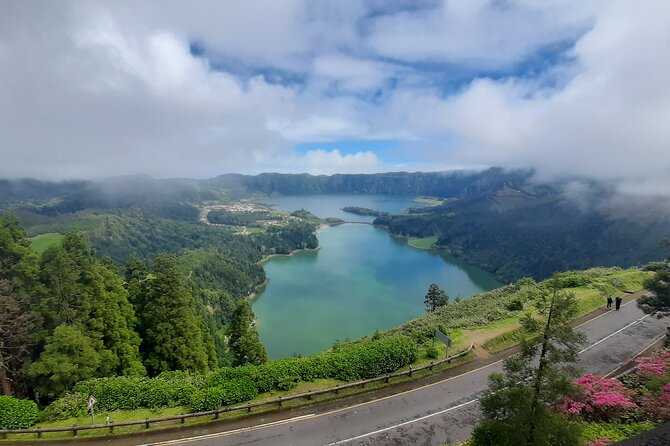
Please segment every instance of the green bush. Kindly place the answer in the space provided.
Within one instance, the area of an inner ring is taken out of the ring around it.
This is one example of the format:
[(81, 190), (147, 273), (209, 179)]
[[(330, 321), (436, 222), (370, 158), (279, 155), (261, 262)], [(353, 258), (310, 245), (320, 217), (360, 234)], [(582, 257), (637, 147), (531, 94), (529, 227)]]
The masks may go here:
[(0, 429), (26, 429), (32, 427), (38, 419), (39, 411), (36, 403), (30, 400), (19, 399), (9, 396), (0, 396)]
[(218, 409), (222, 404), (222, 390), (218, 387), (212, 387), (197, 391), (192, 397), (190, 404), (190, 410), (193, 412), (201, 412)]
[(44, 409), (39, 419), (46, 421), (67, 419), (73, 417), (78, 417), (86, 414), (87, 401), (88, 395), (79, 393), (68, 393), (54, 401)]
[(516, 299), (509, 302), (505, 306), (508, 311), (512, 312), (519, 311), (523, 310), (523, 304), (520, 300)]
[(616, 442), (638, 435), (640, 433), (653, 429), (657, 425), (651, 421), (635, 422), (630, 422), (612, 423), (589, 423), (585, 422), (581, 423), (582, 437), (585, 441), (594, 441), (599, 438), (606, 437)]
[(230, 381), (215, 387), (212, 387), (197, 391), (193, 395), (190, 404), (190, 409), (194, 412), (199, 412), (218, 409), (223, 406), (227, 406), (239, 403), (253, 399), (258, 393), (256, 386), (248, 379), (239, 379)]
[(434, 359), (438, 357), (438, 352), (436, 348), (432, 346), (426, 349), (426, 357), (432, 359)]
[(211, 410), (226, 405), (235, 404), (252, 399), (260, 392), (275, 390), (289, 390), (295, 387), (298, 381), (311, 381), (318, 378), (333, 378), (347, 381), (370, 378), (405, 367), (417, 359), (417, 345), (411, 338), (404, 336), (389, 336), (374, 340), (367, 340), (344, 344), (337, 350), (310, 357), (281, 359), (263, 364), (221, 368), (204, 375), (197, 375), (185, 372), (165, 372), (153, 379), (141, 377), (114, 377), (90, 379), (76, 384), (72, 393), (52, 403), (45, 411), (44, 419), (52, 420), (78, 416), (85, 413), (87, 395), (94, 395), (97, 400), (96, 409), (108, 411), (186, 405), (197, 411)]

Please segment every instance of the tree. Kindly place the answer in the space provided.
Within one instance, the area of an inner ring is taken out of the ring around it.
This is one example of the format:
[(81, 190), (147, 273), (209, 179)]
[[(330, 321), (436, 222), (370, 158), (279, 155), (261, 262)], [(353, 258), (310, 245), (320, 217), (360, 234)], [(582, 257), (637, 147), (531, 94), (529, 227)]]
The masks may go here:
[(140, 338), (134, 330), (136, 321), (133, 307), (128, 301), (128, 293), (123, 286), (123, 282), (115, 268), (110, 262), (97, 259), (82, 234), (74, 232), (66, 234), (60, 245), (48, 248), (43, 254), (40, 264), (40, 277), (47, 291), (40, 300), (40, 310), (45, 322), (45, 328), (50, 332), (62, 324), (78, 326), (90, 340), (91, 345), (101, 358), (99, 375), (123, 375), (138, 376), (147, 374), (140, 360), (139, 350)]
[(177, 267), (176, 259), (173, 255), (161, 254), (154, 260), (153, 275), (149, 281), (147, 302), (141, 317), (145, 324), (146, 333), (142, 347), (145, 354), (145, 365), (154, 374), (174, 370), (190, 370), (203, 371), (208, 369), (208, 357), (200, 322), (195, 311), (193, 298), (186, 290), (183, 277)]
[(539, 333), (540, 343), (522, 342), (521, 353), (506, 359), (504, 366), (505, 374), (491, 374), (489, 387), (480, 402), (485, 419), (475, 430), (472, 441), (475, 446), (499, 446), (580, 445), (579, 431), (564, 415), (553, 411), (554, 406), (561, 397), (575, 392), (572, 381), (578, 374), (573, 365), (577, 359), (579, 346), (584, 340), (584, 335), (573, 331), (568, 323), (578, 314), (575, 295), (560, 290), (555, 276), (546, 289), (536, 297), (535, 304), (540, 316), (539, 320), (527, 315), (522, 320), (522, 327), (529, 333)]
[(638, 301), (638, 305), (646, 314), (657, 313), (659, 317), (670, 315), (670, 269), (662, 269), (655, 272), (654, 276), (649, 278), (644, 281), (645, 288), (654, 294), (642, 296)]
[(41, 394), (51, 397), (59, 396), (71, 388), (78, 382), (96, 376), (102, 359), (93, 346), (90, 338), (84, 334), (80, 327), (65, 324), (57, 327), (48, 339), (43, 352), (38, 361), (30, 365), (29, 373), (37, 382), (37, 388)]
[[(659, 266), (654, 275), (644, 281), (645, 288), (654, 294), (641, 297), (638, 301), (638, 305), (646, 314), (657, 313), (659, 317), (670, 315), (670, 256), (663, 262), (659, 262)], [(662, 246), (670, 249), (670, 240), (666, 239), (661, 242)]]
[(230, 347), (235, 359), (235, 365), (252, 364), (260, 364), (266, 362), (267, 358), (266, 352), (253, 325), (254, 317), (250, 304), (246, 301), (241, 301), (235, 311), (231, 325), (230, 343)]
[(37, 257), (30, 247), (30, 242), (15, 216), (5, 213), (0, 216), (0, 393), (10, 395), (25, 387), (23, 368), (30, 360), (38, 340), (40, 319), (31, 309), (35, 294), (39, 296), (40, 288), (38, 277)]
[(427, 293), (424, 300), (424, 303), (426, 307), (426, 311), (431, 312), (435, 311), (438, 307), (444, 306), (448, 304), (449, 297), (445, 291), (441, 289), (438, 285), (434, 283), (430, 285)]
[(36, 343), (34, 332), (38, 325), (38, 317), (19, 303), (15, 297), (10, 282), (6, 280), (0, 280), (0, 389), (3, 395), (14, 395), (13, 384), (21, 379), (21, 372), (24, 365), (29, 360), (32, 349)]

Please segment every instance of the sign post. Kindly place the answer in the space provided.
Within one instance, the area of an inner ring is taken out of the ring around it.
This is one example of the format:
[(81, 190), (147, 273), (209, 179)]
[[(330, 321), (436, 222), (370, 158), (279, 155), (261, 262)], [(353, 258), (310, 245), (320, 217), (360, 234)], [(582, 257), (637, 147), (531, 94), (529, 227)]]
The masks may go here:
[(92, 420), (92, 425), (96, 424), (95, 423), (94, 416), (94, 411), (93, 407), (97, 401), (95, 397), (92, 395), (90, 395), (88, 399), (88, 402), (87, 409), (90, 411)]
[(433, 347), (435, 338), (437, 338), (444, 343), (445, 343), (446, 347), (445, 352), (445, 360), (448, 356), (448, 348), (452, 345), (452, 341), (451, 340), (448, 336), (437, 329), (436, 328), (434, 332), (433, 343)]

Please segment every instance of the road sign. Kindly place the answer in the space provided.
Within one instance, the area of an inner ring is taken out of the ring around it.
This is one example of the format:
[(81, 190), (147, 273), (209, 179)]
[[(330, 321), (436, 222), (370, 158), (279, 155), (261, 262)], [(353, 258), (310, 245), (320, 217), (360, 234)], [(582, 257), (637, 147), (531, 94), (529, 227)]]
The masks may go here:
[(434, 334), (434, 336), (444, 343), (449, 347), (453, 344), (451, 340), (448, 336), (437, 329), (435, 329)]
[(97, 401), (96, 399), (93, 395), (89, 395), (88, 401), (87, 410), (89, 410), (91, 414), (92, 424), (93, 426), (95, 423), (94, 412), (93, 407)]
[(87, 410), (91, 411), (93, 407), (97, 401), (95, 397), (92, 395), (90, 395), (88, 401)]

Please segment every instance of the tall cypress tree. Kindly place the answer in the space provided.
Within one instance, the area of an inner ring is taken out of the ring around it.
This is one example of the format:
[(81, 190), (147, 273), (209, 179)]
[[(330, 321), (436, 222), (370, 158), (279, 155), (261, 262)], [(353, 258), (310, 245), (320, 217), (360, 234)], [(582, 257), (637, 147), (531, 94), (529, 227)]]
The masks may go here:
[(146, 353), (145, 365), (154, 374), (171, 370), (207, 370), (208, 357), (200, 322), (196, 314), (193, 299), (186, 289), (183, 277), (178, 269), (175, 256), (161, 253), (154, 261), (153, 275), (148, 282), (147, 300), (141, 317), (145, 324), (146, 332), (143, 342), (143, 349)]
[(235, 359), (235, 365), (252, 364), (259, 364), (264, 363), (267, 359), (267, 354), (258, 336), (258, 333), (253, 325), (254, 317), (249, 301), (243, 300), (238, 305), (234, 313), (231, 325), (230, 341), (230, 347)]

